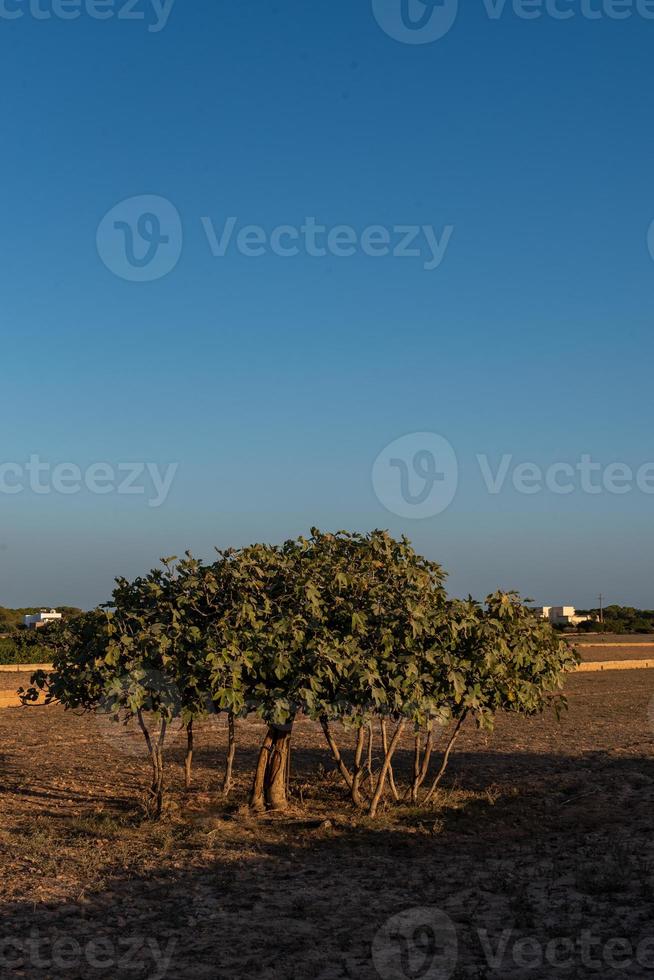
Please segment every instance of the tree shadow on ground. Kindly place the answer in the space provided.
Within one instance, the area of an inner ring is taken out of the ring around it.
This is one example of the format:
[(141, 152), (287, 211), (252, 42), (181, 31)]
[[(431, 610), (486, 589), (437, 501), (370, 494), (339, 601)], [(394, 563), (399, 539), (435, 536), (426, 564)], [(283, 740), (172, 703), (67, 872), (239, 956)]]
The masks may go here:
[[(376, 824), (354, 816), (344, 803), (330, 815), (297, 806), (289, 815), (256, 819), (214, 801), (204, 820), (179, 818), (152, 831), (157, 853), (129, 852), (103, 873), (103, 884), (87, 890), (84, 880), (71, 885), (68, 900), (52, 904), (28, 902), (4, 906), (0, 944), (0, 976), (38, 977), (225, 978), (231, 980), (371, 980), (462, 977), (643, 976), (650, 972), (636, 957), (637, 946), (652, 934), (654, 762), (648, 758), (616, 758), (602, 752), (573, 757), (544, 754), (463, 752), (433, 808), (383, 815)], [(453, 930), (432, 950), (425, 942), (424, 908), (441, 910)], [(631, 963), (618, 969), (607, 961), (607, 943), (614, 938), (633, 944)], [(575, 951), (566, 969), (551, 965), (547, 943), (571, 941)], [(93, 846), (92, 806), (78, 847)], [(120, 847), (121, 826), (96, 830)], [(601, 943), (590, 951), (582, 949), (586, 932)], [(409, 910), (406, 917), (385, 929), (388, 919)], [(531, 944), (532, 960), (525, 951), (517, 945), (526, 938)], [(140, 847), (151, 830), (142, 827)]]

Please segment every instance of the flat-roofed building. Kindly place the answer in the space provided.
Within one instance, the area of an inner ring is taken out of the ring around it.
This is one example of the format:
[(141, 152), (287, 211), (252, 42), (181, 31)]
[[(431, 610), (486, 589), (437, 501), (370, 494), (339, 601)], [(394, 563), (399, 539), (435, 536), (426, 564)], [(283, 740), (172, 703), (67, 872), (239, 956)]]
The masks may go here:
[(592, 620), (592, 616), (582, 615), (578, 615), (574, 606), (545, 606), (543, 607), (537, 607), (534, 611), (544, 619), (549, 620), (553, 625), (564, 626), (575, 626)]
[(37, 629), (49, 623), (60, 620), (64, 617), (54, 609), (47, 610), (43, 609), (38, 613), (24, 616), (24, 626), (29, 629)]

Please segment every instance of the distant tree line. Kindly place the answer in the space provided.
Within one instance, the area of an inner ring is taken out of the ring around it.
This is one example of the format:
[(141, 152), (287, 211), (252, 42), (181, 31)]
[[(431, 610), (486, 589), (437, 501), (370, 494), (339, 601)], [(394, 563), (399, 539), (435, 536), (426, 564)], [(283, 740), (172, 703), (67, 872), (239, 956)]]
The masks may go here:
[(600, 613), (599, 608), (578, 611), (580, 615), (592, 615), (595, 620), (580, 625), (579, 632), (601, 632), (621, 634), (644, 634), (654, 633), (654, 610), (643, 610), (632, 607), (609, 605), (603, 609), (603, 623), (599, 623)]
[[(35, 614), (50, 606), (39, 606), (20, 608), (11, 608), (0, 606), (0, 633), (10, 632), (15, 629), (23, 628), (23, 621), (25, 616)], [(67, 606), (60, 606), (56, 608), (66, 619), (79, 614), (83, 611), (75, 607)]]
[[(27, 630), (23, 625), (24, 616), (38, 613), (45, 606), (17, 608), (0, 607), (0, 654), (0, 665), (25, 663), (30, 664), (44, 662), (48, 656), (48, 651), (38, 642), (42, 628), (36, 631)], [(82, 615), (82, 610), (76, 607), (66, 606), (61, 606), (57, 609), (63, 616), (66, 621)]]

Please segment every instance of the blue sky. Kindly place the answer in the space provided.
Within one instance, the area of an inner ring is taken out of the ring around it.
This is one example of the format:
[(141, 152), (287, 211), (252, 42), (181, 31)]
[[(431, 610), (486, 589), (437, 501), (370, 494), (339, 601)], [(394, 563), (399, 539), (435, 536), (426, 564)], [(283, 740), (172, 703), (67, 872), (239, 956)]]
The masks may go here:
[[(515, 588), (543, 603), (595, 604), (599, 590), (611, 601), (654, 607), (652, 493), (589, 493), (517, 492), (512, 476), (516, 464), (575, 464), (586, 454), (604, 468), (619, 462), (636, 470), (653, 459), (651, 390), (654, 263), (648, 249), (648, 229), (654, 218), (652, 53), (654, 20), (582, 17), (526, 20), (507, 7), (500, 18), (490, 19), (482, 2), (462, 5), (451, 31), (433, 43), (407, 44), (384, 33), (368, 0), (175, 2), (164, 29), (154, 33), (152, 7), (139, 0), (145, 20), (37, 17), (19, 0), (1, 6), (24, 16), (0, 20), (3, 250), (1, 273), (3, 463), (21, 467), (35, 454), (51, 466), (69, 462), (85, 474), (94, 463), (178, 466), (162, 506), (148, 507), (149, 494), (33, 492), (0, 493), (0, 604), (67, 603), (90, 606), (108, 597), (115, 574), (136, 575), (162, 555), (290, 537), (315, 526), (402, 531), (449, 571), (452, 592), (482, 596), (496, 587)], [(309, 255), (212, 254), (202, 218), (219, 232), (230, 215), (269, 234), (281, 224), (298, 230), (309, 216), (327, 227), (385, 228), (393, 245), (397, 225), (454, 229), (438, 268), (425, 270), (425, 257)], [(456, 492), (446, 510), (418, 519), (384, 507), (372, 477), (374, 461), (391, 442), (414, 433), (438, 433), (453, 447), (459, 465)], [(180, 215), (179, 257), (170, 274), (143, 283), (121, 278), (103, 262), (96, 239), (103, 216), (126, 200), (146, 195), (164, 198)], [(481, 454), (493, 471), (510, 455), (509, 476), (499, 493), (489, 493), (477, 458)]]

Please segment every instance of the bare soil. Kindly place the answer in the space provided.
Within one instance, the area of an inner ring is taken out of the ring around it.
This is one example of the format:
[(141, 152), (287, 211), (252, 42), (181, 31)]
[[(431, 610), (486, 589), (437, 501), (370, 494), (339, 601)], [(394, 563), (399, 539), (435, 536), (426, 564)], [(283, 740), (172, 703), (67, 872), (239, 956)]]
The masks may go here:
[(569, 642), (575, 645), (582, 661), (591, 662), (599, 662), (625, 660), (654, 660), (654, 635), (648, 634), (586, 634), (574, 635), (567, 635)]
[[(219, 793), (226, 738), (223, 722), (207, 722), (197, 736), (194, 789), (185, 796), (182, 783), (183, 740), (175, 736), (168, 754), (169, 803), (165, 819), (156, 827), (142, 821), (140, 810), (149, 770), (139, 740), (108, 722), (38, 707), (0, 710), (0, 977), (218, 978), (222, 980), (380, 980), (410, 978), (645, 977), (654, 969), (654, 734), (650, 701), (654, 693), (654, 670), (573, 675), (566, 686), (571, 709), (561, 719), (500, 717), (493, 736), (465, 729), (443, 790), (430, 808), (386, 810), (374, 824), (349, 809), (319, 732), (306, 720), (297, 724), (294, 739), (291, 812), (255, 819), (244, 806), (262, 724), (240, 725), (236, 789), (227, 803)], [(452, 930), (432, 947), (422, 924), (433, 920)], [(398, 754), (399, 780), (407, 779), (412, 759), (408, 738)], [(27, 678), (0, 674), (0, 689), (13, 689)]]
[(567, 634), (568, 638), (577, 645), (584, 645), (601, 646), (607, 644), (631, 645), (650, 644), (654, 645), (654, 634), (622, 634), (600, 633), (585, 633), (583, 634)]
[(628, 645), (630, 644), (612, 646), (604, 645), (594, 646), (586, 645), (576, 647), (583, 662), (600, 662), (630, 660), (654, 661), (654, 643), (644, 646)]

